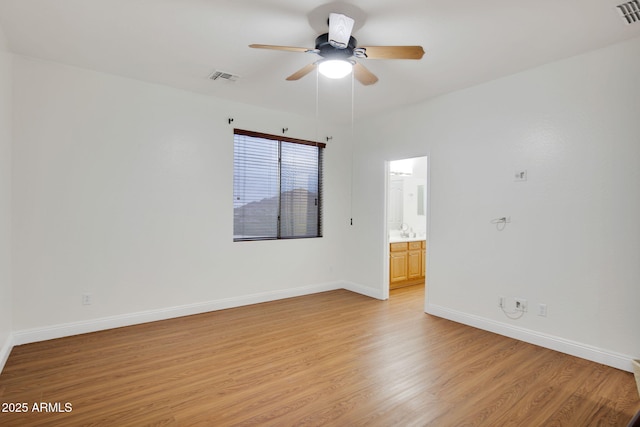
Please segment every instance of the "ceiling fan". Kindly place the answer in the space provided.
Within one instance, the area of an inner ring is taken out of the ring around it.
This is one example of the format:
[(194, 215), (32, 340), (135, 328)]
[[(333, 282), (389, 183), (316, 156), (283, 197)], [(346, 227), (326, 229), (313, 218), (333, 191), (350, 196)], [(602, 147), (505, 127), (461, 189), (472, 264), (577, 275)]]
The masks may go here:
[(314, 49), (299, 47), (282, 46), (258, 44), (250, 44), (250, 48), (256, 48), (318, 54), (321, 58), (290, 75), (286, 80), (292, 81), (300, 79), (318, 67), (319, 72), (331, 78), (341, 78), (353, 71), (355, 79), (364, 85), (370, 85), (377, 82), (378, 78), (354, 58), (361, 59), (412, 59), (417, 60), (421, 59), (425, 52), (422, 46), (358, 46), (357, 41), (351, 34), (355, 20), (345, 15), (336, 13), (329, 13), (329, 32), (316, 37)]

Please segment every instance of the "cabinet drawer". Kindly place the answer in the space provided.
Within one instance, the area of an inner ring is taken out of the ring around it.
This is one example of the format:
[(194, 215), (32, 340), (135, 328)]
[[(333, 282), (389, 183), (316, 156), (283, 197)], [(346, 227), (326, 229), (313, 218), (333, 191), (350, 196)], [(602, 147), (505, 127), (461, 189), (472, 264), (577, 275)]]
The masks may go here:
[(426, 246), (426, 241), (422, 241), (422, 249), (426, 249), (427, 245)]
[(391, 243), (390, 246), (390, 250), (391, 252), (402, 251), (406, 251), (407, 249), (407, 243), (405, 242), (399, 242), (395, 243)]
[(408, 242), (409, 246), (409, 250), (414, 250), (423, 248), (422, 247), (422, 243), (423, 242), (419, 241)]

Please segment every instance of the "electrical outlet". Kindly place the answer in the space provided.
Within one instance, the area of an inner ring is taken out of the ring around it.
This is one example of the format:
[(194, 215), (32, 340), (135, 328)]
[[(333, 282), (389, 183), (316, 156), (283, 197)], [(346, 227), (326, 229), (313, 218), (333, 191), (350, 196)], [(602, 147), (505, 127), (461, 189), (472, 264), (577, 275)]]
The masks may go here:
[(539, 304), (538, 307), (538, 316), (546, 317), (547, 315), (547, 305), (545, 304)]
[(86, 294), (82, 294), (82, 304), (85, 305), (91, 305), (92, 303), (92, 298), (91, 294), (85, 293)]
[(499, 299), (499, 305), (497, 305), (501, 308), (504, 308), (505, 306), (505, 298), (504, 296), (500, 296)]
[(515, 303), (515, 307), (516, 311), (527, 312), (527, 308), (528, 304), (526, 299), (518, 298), (514, 298)]

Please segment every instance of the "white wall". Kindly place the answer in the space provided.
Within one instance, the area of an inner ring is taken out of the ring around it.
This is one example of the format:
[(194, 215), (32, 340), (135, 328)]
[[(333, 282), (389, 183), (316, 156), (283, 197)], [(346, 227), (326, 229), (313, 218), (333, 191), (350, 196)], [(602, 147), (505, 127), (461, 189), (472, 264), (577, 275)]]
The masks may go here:
[[(309, 120), (156, 85), (62, 65), (19, 57), (14, 58), (14, 255), (14, 328), (17, 336), (29, 331), (151, 311), (159, 312), (182, 306), (220, 307), (206, 302), (235, 301), (253, 295), (285, 296), (334, 286), (343, 276), (343, 241), (348, 221), (348, 189), (345, 185), (349, 161), (345, 130)], [(326, 150), (324, 239), (233, 243), (232, 239), (233, 127), (279, 135), (288, 126), (287, 136), (308, 139), (333, 137)], [(93, 305), (81, 305), (81, 294), (91, 293)], [(57, 333), (45, 333), (42, 338), (49, 338)], [(34, 335), (16, 341), (30, 341)]]
[(11, 110), (12, 92), (12, 79), (11, 75), (12, 57), (8, 50), (5, 37), (2, 29), (0, 26), (0, 370), (3, 366), (11, 345), (12, 315), (11, 291), (11, 162), (12, 114)]
[[(640, 41), (636, 39), (464, 90), (359, 123), (357, 129), (354, 202), (353, 269), (347, 278), (376, 290), (384, 287), (384, 160), (430, 154), (430, 219), (427, 310), (433, 313), (563, 349), (630, 370), (627, 356), (640, 357), (640, 171)], [(527, 298), (530, 311), (520, 320), (509, 320), (498, 307), (498, 295)], [(491, 219), (510, 215), (513, 221), (500, 233)], [(528, 169), (528, 182), (514, 182), (513, 173), (519, 169)], [(548, 317), (536, 316), (538, 303), (548, 304)]]

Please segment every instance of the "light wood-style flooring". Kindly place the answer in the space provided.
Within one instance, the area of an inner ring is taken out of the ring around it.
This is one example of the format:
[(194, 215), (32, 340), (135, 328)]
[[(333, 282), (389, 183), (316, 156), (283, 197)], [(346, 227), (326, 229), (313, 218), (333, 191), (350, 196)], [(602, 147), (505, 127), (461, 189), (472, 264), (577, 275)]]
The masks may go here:
[[(632, 374), (424, 314), (422, 286), (394, 290), (389, 301), (379, 301), (342, 290), (14, 347), (0, 379), (0, 403), (28, 403), (29, 413), (0, 413), (0, 426), (225, 426), (229, 425), (290, 426), (570, 426), (625, 426), (640, 406)], [(34, 412), (32, 406), (41, 402), (50, 403), (49, 408), (61, 412)], [(64, 412), (66, 403), (71, 404), (71, 412)]]

